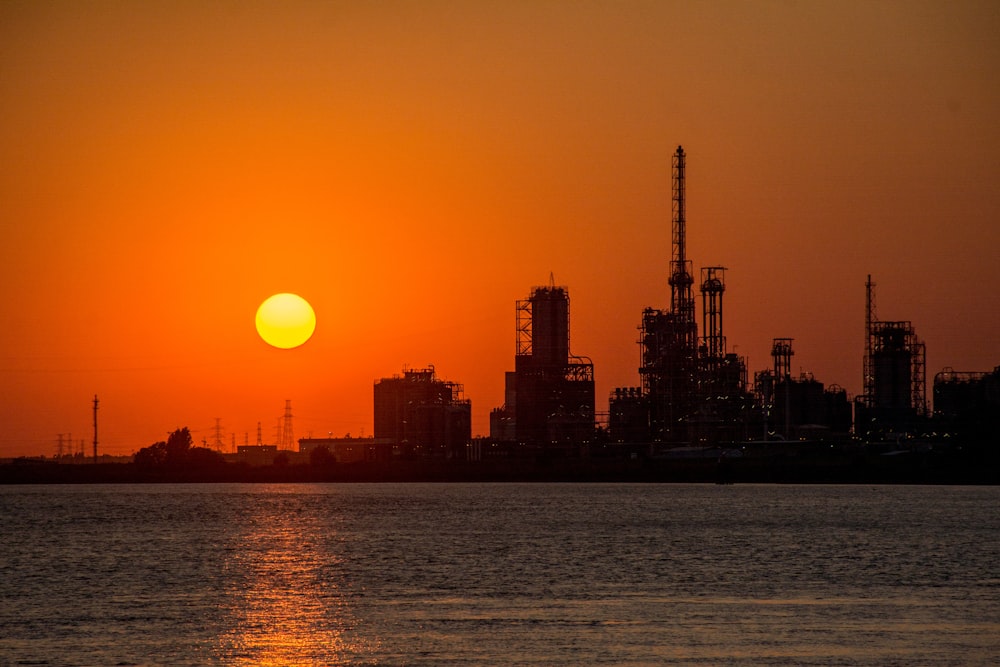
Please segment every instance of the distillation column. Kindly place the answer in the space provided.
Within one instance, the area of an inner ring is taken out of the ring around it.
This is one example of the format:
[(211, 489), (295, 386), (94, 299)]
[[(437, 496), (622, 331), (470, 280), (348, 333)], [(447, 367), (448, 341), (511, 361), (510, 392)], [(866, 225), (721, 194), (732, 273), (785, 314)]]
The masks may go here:
[(703, 310), (702, 327), (703, 332), (702, 341), (707, 359), (718, 360), (724, 357), (726, 353), (726, 341), (723, 330), (723, 294), (725, 290), (725, 284), (724, 277), (725, 267), (703, 267), (701, 271), (701, 289)]

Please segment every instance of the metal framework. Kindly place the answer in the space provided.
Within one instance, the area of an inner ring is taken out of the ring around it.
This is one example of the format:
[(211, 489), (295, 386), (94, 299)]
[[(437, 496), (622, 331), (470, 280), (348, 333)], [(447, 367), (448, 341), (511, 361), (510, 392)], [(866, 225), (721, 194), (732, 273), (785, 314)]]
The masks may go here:
[[(529, 298), (516, 301), (516, 356), (532, 356), (537, 354), (543, 356), (554, 354), (561, 360), (569, 356), (570, 334), (570, 315), (569, 298), (566, 288), (554, 285), (554, 278), (550, 275), (549, 285), (545, 287), (534, 287)], [(542, 315), (536, 314), (536, 308), (544, 308), (544, 303), (565, 301), (565, 323), (555, 322), (560, 316), (552, 311), (542, 311)], [(541, 338), (540, 345), (536, 345), (536, 333)], [(541, 318), (537, 328), (535, 322), (536, 318)], [(560, 341), (552, 341), (555, 336)]]
[(875, 283), (873, 283), (869, 274), (866, 281), (866, 305), (865, 328), (865, 342), (863, 368), (863, 393), (861, 400), (864, 405), (869, 408), (874, 405), (874, 385), (875, 381), (873, 357), (874, 341), (873, 326), (877, 320), (875, 313)]
[[(863, 365), (863, 394), (860, 401), (867, 408), (888, 407), (903, 398), (902, 392), (906, 391), (906, 401), (918, 416), (926, 416), (928, 412), (926, 392), (926, 347), (924, 342), (918, 338), (910, 321), (881, 321), (877, 319), (875, 304), (875, 285), (868, 274), (866, 282), (865, 354)], [(883, 359), (882, 367), (886, 366), (885, 358), (890, 355), (898, 355), (899, 363), (908, 362), (909, 388), (892, 388), (899, 395), (887, 398), (885, 387), (880, 387), (877, 358)]]
[(682, 147), (679, 145), (672, 159), (672, 247), (671, 272), (669, 283), (671, 287), (671, 311), (678, 327), (682, 346), (692, 351), (696, 348), (697, 331), (692, 287), (694, 280), (691, 273), (691, 263), (686, 254), (686, 156)]
[(980, 371), (956, 371), (950, 367), (946, 367), (936, 374), (934, 380), (934, 384), (947, 383), (968, 383), (982, 381), (989, 373)]
[(669, 283), (671, 290), (670, 310), (644, 309), (640, 329), (640, 375), (642, 390), (649, 400), (650, 439), (679, 442), (696, 436), (691, 429), (701, 398), (719, 394), (718, 377), (704, 372), (705, 367), (722, 368), (725, 352), (725, 342), (722, 336), (721, 303), (723, 287), (721, 267), (712, 267), (707, 288), (703, 293), (707, 309), (713, 313), (706, 324), (705, 336), (712, 339), (705, 344), (712, 350), (712, 361), (700, 359), (698, 349), (698, 330), (692, 286), (694, 282), (686, 246), (686, 154), (680, 145), (672, 158), (672, 242)]
[(594, 368), (592, 360), (589, 357), (570, 355), (570, 362), (566, 367), (564, 378), (568, 381), (573, 382), (579, 382), (583, 381), (590, 382), (594, 382)]
[(926, 347), (924, 342), (915, 336), (911, 342), (912, 358), (912, 404), (918, 416), (927, 416), (929, 413), (926, 394)]
[(774, 378), (774, 382), (788, 381), (791, 376), (791, 358), (794, 354), (792, 347), (793, 338), (774, 338), (773, 341), (771, 354), (773, 358)]
[[(513, 430), (505, 436), (526, 443), (546, 445), (558, 442), (584, 442), (592, 439), (594, 427), (594, 366), (589, 358), (570, 354), (570, 310), (569, 295), (566, 287), (556, 286), (551, 274), (548, 286), (532, 288), (529, 298), (516, 302), (516, 352), (514, 373), (507, 373), (506, 402), (496, 417), (497, 421), (506, 420), (509, 425), (503, 428)], [(491, 433), (494, 418), (491, 414)]]
[(725, 267), (703, 267), (701, 271), (701, 288), (703, 312), (702, 325), (702, 343), (704, 347), (704, 354), (710, 359), (718, 359), (726, 355), (726, 341), (723, 330), (723, 296), (725, 289), (725, 282), (724, 277)]
[(280, 443), (282, 448), (286, 450), (294, 449), (295, 445), (293, 430), (293, 419), (291, 403), (291, 399), (286, 399), (281, 432), (281, 438)]
[(516, 355), (530, 356), (532, 353), (532, 304), (531, 300), (518, 300), (516, 303)]
[[(703, 321), (700, 333), (695, 314), (694, 279), (687, 251), (686, 208), (686, 155), (681, 145), (672, 156), (672, 211), (671, 252), (669, 269), (670, 303), (667, 309), (647, 308), (643, 310), (639, 333), (640, 361), (640, 388), (616, 389), (612, 399), (612, 411), (622, 432), (614, 434), (615, 439), (645, 437), (650, 443), (729, 442), (745, 436), (749, 422), (750, 397), (746, 395), (747, 375), (745, 360), (728, 351), (724, 330), (723, 303), (725, 288), (725, 266), (702, 267), (699, 285), (702, 299)], [(638, 436), (640, 420), (645, 433)]]

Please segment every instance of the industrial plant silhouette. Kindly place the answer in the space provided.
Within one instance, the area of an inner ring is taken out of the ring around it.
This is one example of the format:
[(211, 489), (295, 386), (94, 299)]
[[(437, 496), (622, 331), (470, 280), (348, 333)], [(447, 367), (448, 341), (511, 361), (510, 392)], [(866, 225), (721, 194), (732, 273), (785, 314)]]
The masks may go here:
[(793, 338), (773, 338), (772, 367), (755, 373), (750, 382), (745, 358), (729, 351), (724, 330), (725, 266), (708, 266), (700, 269), (701, 331), (696, 318), (695, 277), (687, 252), (686, 153), (679, 145), (672, 159), (672, 253), (669, 268), (670, 304), (664, 309), (649, 307), (641, 312), (639, 385), (613, 389), (605, 423), (596, 423), (594, 366), (589, 358), (570, 353), (570, 293), (550, 276), (549, 285), (532, 288), (527, 298), (516, 302), (516, 350), (513, 370), (505, 376), (505, 403), (490, 413), (490, 437), (471, 440), (471, 408), (459, 384), (437, 380), (434, 369), (405, 370), (403, 376), (379, 380), (375, 386), (375, 434), (368, 453), (359, 452), (348, 439), (300, 439), (303, 448), (326, 446), (345, 453), (340, 459), (411, 457), (479, 458), (493, 456), (543, 455), (546, 459), (596, 456), (665, 457), (699, 448), (709, 457), (727, 450), (740, 456), (755, 451), (774, 451), (776, 442), (799, 449), (818, 442), (841, 445), (915, 447), (964, 438), (969, 444), (996, 439), (1000, 423), (1000, 366), (991, 373), (941, 373), (934, 380), (936, 414), (929, 413), (926, 392), (925, 346), (909, 321), (879, 321), (875, 313), (873, 281), (867, 276), (863, 392), (852, 401), (838, 385), (825, 386), (808, 374), (792, 375)]
[[(550, 277), (548, 284), (532, 288), (526, 299), (516, 301), (514, 370), (506, 373), (504, 403), (490, 412), (490, 437), (471, 437), (471, 404), (459, 383), (439, 379), (434, 368), (404, 369), (402, 375), (377, 380), (374, 385), (374, 436), (366, 438), (301, 438), (295, 452), (289, 401), (279, 444), (264, 445), (258, 428), (258, 444), (240, 446), (228, 459), (246, 464), (288, 467), (296, 462), (324, 469), (362, 464), (385, 466), (394, 462), (526, 462), (549, 465), (556, 461), (590, 461), (589, 471), (623, 461), (659, 471), (693, 470), (694, 461), (710, 462), (713, 476), (739, 469), (757, 471), (746, 479), (774, 479), (775, 461), (784, 469), (809, 470), (814, 479), (840, 479), (830, 471), (852, 466), (854, 479), (859, 459), (884, 472), (890, 454), (919, 470), (960, 459), (966, 469), (989, 460), (995, 475), (1000, 434), (1000, 365), (991, 372), (956, 372), (946, 368), (933, 379), (934, 412), (928, 407), (925, 346), (910, 321), (880, 321), (875, 310), (875, 283), (867, 276), (862, 393), (852, 401), (839, 385), (826, 386), (808, 374), (792, 375), (793, 338), (773, 338), (771, 367), (754, 373), (751, 382), (745, 358), (730, 351), (724, 329), (725, 266), (701, 267), (697, 284), (701, 307), (701, 329), (696, 318), (695, 275), (687, 253), (686, 154), (680, 145), (672, 157), (672, 251), (669, 266), (670, 304), (665, 308), (646, 307), (640, 314), (638, 385), (612, 389), (605, 418), (596, 411), (593, 361), (570, 351), (570, 291)], [(169, 443), (157, 443), (135, 457), (147, 469), (170, 459)]]

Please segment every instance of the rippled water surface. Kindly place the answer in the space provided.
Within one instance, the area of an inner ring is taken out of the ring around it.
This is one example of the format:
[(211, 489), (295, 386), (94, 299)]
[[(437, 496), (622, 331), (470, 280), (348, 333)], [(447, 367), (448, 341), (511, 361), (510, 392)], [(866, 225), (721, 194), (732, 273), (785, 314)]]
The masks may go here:
[(741, 486), (536, 484), (456, 485), (388, 484), (380, 485), (180, 485), (0, 487), (0, 665), (242, 665), (658, 665), (992, 665), (1000, 658), (1000, 489), (972, 487)]

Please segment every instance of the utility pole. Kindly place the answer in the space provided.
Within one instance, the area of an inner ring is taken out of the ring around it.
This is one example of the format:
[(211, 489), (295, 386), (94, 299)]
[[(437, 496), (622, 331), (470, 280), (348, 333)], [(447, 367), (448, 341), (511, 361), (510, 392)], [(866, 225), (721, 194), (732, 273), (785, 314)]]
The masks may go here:
[(98, 396), (95, 394), (93, 402), (93, 427), (94, 431), (93, 442), (93, 461), (95, 465), (98, 460), (98, 423), (97, 419), (98, 407)]

